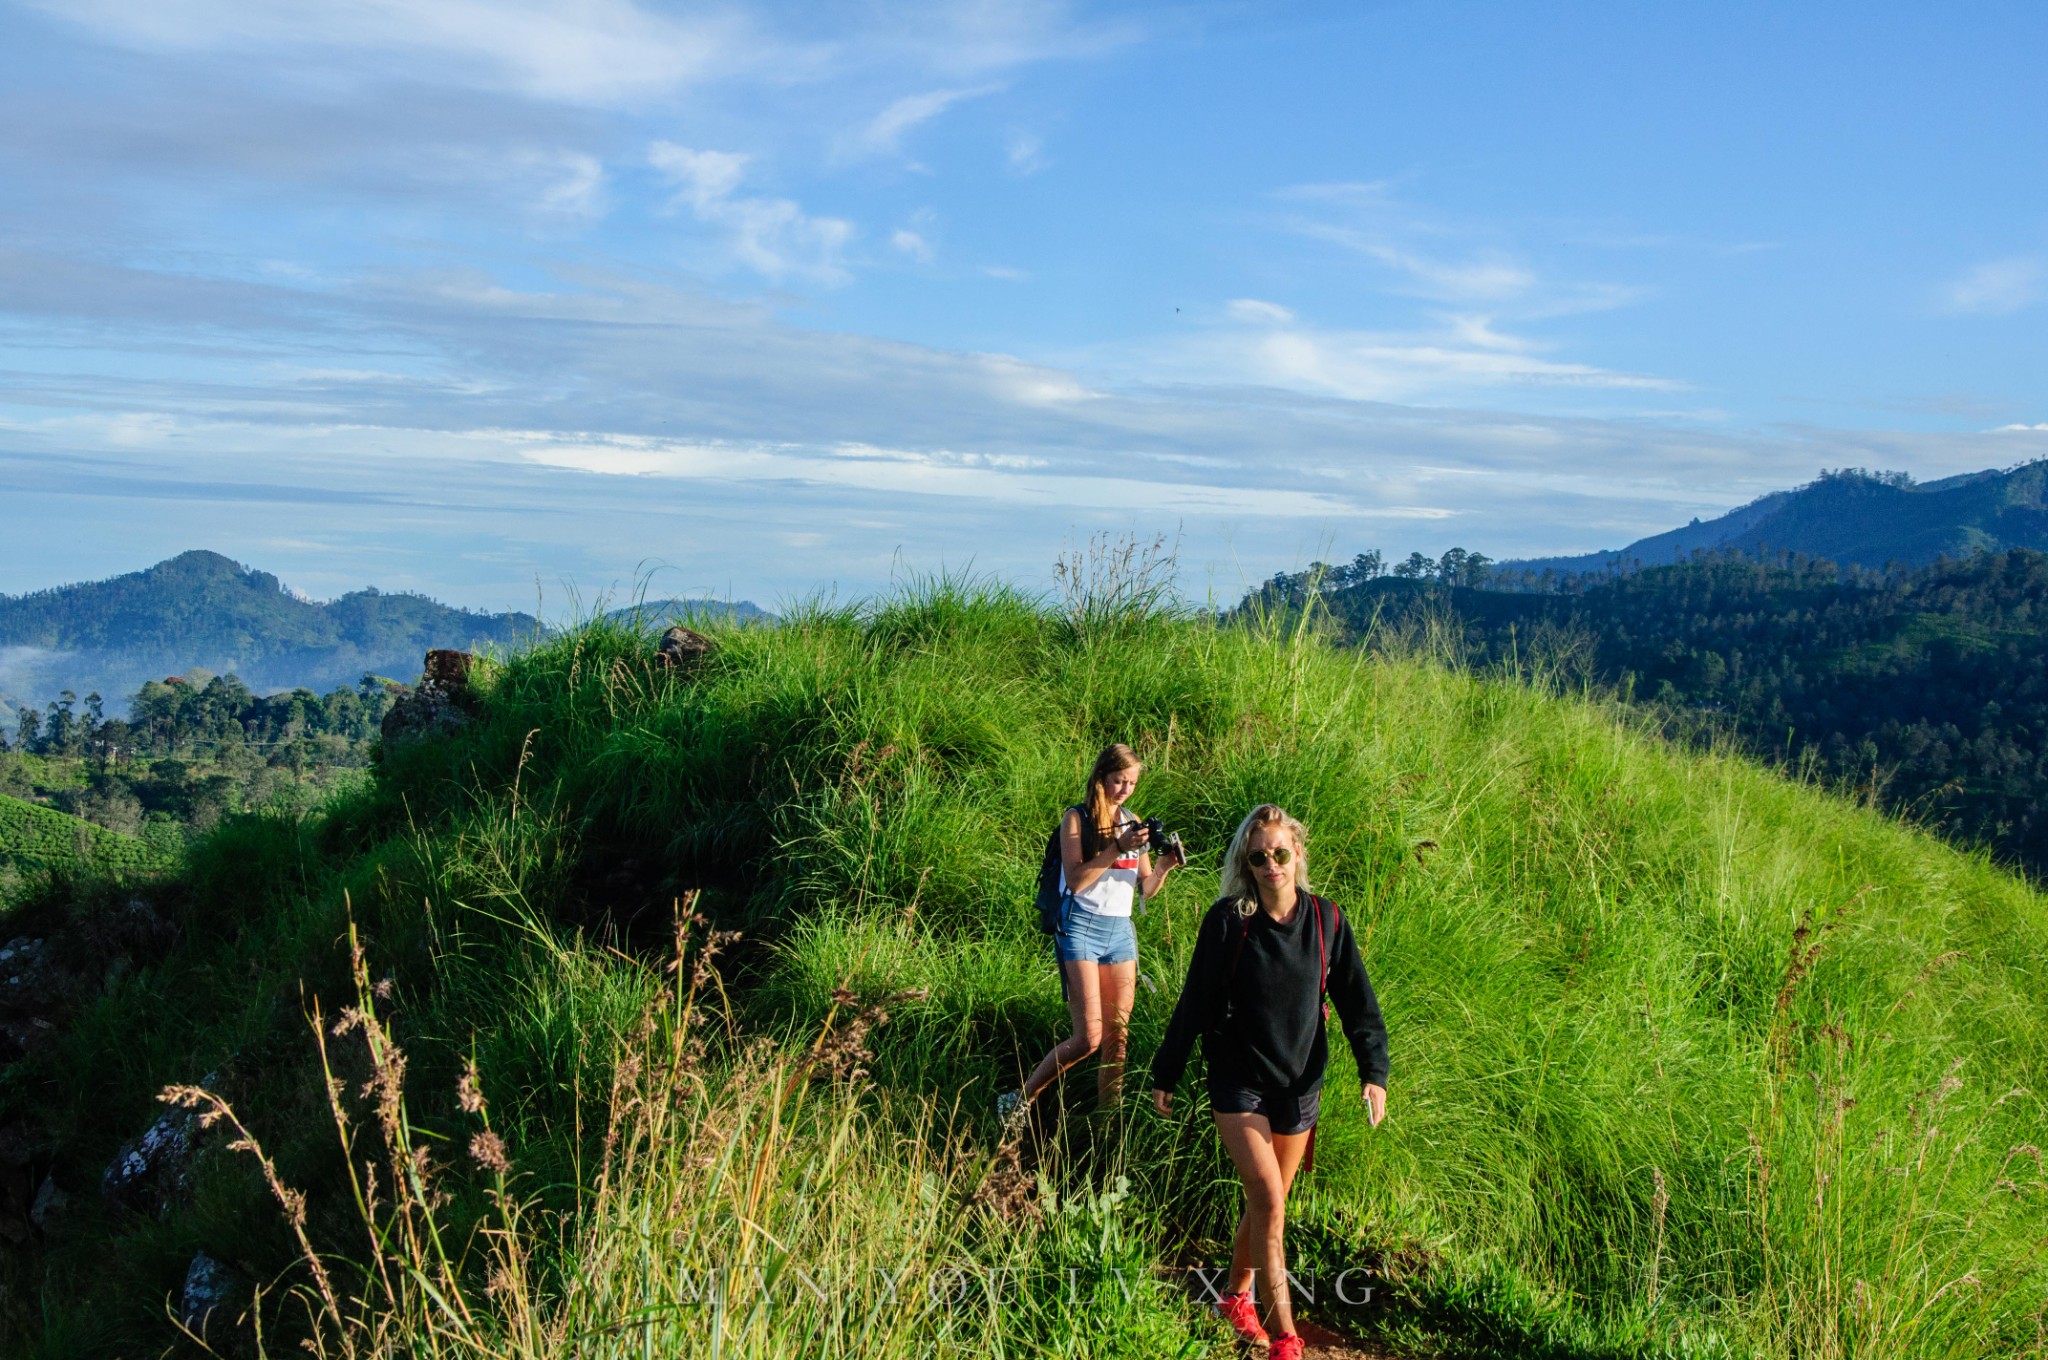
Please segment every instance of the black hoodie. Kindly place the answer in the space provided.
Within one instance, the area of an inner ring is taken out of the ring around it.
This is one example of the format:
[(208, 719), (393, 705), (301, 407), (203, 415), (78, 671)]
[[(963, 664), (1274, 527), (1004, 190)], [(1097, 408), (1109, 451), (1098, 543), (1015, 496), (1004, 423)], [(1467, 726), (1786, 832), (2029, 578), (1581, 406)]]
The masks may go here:
[[(1327, 959), (1328, 991), (1364, 1082), (1384, 1086), (1389, 1075), (1385, 1026), (1350, 926), (1333, 904), (1298, 891), (1296, 907), (1287, 924), (1278, 924), (1262, 909), (1240, 918), (1235, 899), (1221, 899), (1211, 906), (1201, 925), (1184, 987), (1151, 1068), (1153, 1089), (1175, 1090), (1197, 1038), (1202, 1038), (1211, 1084), (1267, 1090), (1298, 1097), (1322, 1083), (1329, 1054), (1321, 1000), (1321, 972)], [(1317, 915), (1322, 925), (1321, 948), (1318, 943)]]

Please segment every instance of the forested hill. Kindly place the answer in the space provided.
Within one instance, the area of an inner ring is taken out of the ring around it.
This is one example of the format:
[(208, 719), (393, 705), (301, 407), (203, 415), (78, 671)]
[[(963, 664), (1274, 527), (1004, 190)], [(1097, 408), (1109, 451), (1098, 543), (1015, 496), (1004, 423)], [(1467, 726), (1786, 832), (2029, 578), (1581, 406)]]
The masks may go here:
[[(1574, 593), (1511, 592), (1449, 585), (1440, 580), (1381, 577), (1347, 584), (1322, 598), (1349, 638), (1358, 641), (1371, 629), (1436, 632), (1473, 664), (1562, 671), (1568, 680), (1591, 680), (1731, 734), (1760, 757), (1812, 766), (1831, 781), (1874, 789), (1881, 801), (2043, 873), (2048, 871), (2048, 555), (2015, 549), (1885, 574), (1789, 557), (1772, 562), (1720, 556), (1632, 573)], [(1264, 591), (1268, 604), (1303, 598), (1301, 578), (1282, 578)]]
[(214, 552), (190, 551), (138, 573), (0, 599), (0, 688), (38, 705), (64, 688), (113, 696), (131, 694), (143, 681), (198, 669), (236, 675), (257, 691), (298, 685), (319, 690), (355, 684), (367, 672), (412, 678), (424, 650), (434, 647), (508, 646), (536, 635), (536, 619), (523, 613), (484, 614), (446, 606), (423, 596), (365, 589), (323, 604), (293, 595), (271, 574), (248, 569)]
[(1701, 550), (1762, 556), (1790, 552), (1868, 568), (1927, 565), (1944, 555), (1957, 558), (2014, 547), (2048, 551), (2048, 460), (2003, 471), (1987, 470), (1918, 485), (1902, 473), (1870, 473), (1859, 468), (1831, 472), (1796, 490), (1772, 493), (1716, 519), (1683, 526), (1612, 551), (1502, 563), (1498, 572), (1567, 575), (1668, 565)]

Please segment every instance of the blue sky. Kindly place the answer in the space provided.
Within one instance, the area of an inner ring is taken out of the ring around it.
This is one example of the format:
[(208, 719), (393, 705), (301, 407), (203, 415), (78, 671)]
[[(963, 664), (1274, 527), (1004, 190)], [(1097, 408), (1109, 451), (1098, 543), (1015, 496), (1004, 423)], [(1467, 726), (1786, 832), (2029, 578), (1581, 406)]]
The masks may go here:
[(1186, 589), (1223, 595), (1317, 556), (1467, 546), (1500, 558), (1609, 547), (1845, 465), (1906, 469), (1924, 479), (2048, 454), (2048, 7), (2028, 5), (848, 3), (683, 8), (630, 0), (89, 0), (0, 4), (0, 592), (107, 575), (199, 545), (230, 554), (323, 598), (370, 582), (500, 608), (629, 586), (780, 601), (821, 588), (862, 594), (903, 571), (969, 567), (1043, 586), (1057, 553), (1099, 531), (1179, 534)]

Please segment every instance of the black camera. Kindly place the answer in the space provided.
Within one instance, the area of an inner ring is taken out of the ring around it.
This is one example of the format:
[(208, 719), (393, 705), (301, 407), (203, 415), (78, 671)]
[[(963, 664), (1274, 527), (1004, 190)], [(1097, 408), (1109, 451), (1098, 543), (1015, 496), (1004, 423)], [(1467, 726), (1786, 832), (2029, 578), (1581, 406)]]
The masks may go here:
[(1145, 820), (1142, 825), (1149, 835), (1146, 849), (1160, 853), (1171, 853), (1181, 862), (1186, 862), (1186, 852), (1178, 833), (1169, 833), (1162, 819), (1154, 817)]

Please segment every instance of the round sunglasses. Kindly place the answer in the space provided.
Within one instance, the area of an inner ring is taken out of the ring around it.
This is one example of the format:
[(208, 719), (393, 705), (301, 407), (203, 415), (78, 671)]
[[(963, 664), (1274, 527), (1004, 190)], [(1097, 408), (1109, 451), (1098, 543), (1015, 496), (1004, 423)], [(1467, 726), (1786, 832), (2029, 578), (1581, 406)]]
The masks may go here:
[(1270, 857), (1271, 863), (1283, 867), (1289, 864), (1294, 853), (1287, 847), (1275, 847), (1270, 851), (1263, 849), (1254, 849), (1247, 854), (1246, 859), (1249, 866), (1256, 869), (1265, 867)]

